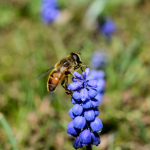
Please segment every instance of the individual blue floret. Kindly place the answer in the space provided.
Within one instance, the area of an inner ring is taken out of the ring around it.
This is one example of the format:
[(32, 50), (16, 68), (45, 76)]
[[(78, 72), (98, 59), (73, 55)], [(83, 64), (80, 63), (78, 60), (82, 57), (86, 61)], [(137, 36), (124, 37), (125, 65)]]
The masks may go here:
[(84, 131), (83, 129), (79, 135), (80, 142), (83, 144), (87, 144), (91, 142), (91, 134), (90, 130), (86, 129)]
[(97, 117), (92, 121), (90, 122), (90, 126), (93, 131), (100, 131), (103, 127), (102, 121), (98, 118)]
[(68, 125), (67, 128), (67, 132), (69, 136), (74, 136), (78, 135), (78, 134), (80, 130), (79, 129), (74, 127), (73, 122), (72, 120)]
[[(96, 132), (101, 130), (103, 126), (101, 120), (95, 116), (98, 116), (99, 114), (98, 108), (99, 102), (96, 98), (98, 92), (97, 91), (98, 85), (99, 87), (99, 82), (96, 80), (90, 79), (88, 80), (86, 79), (90, 71), (90, 69), (88, 68), (86, 68), (82, 75), (75, 71), (74, 73), (73, 82), (68, 85), (68, 89), (74, 92), (72, 96), (71, 100), (74, 105), (69, 111), (68, 113), (71, 119), (73, 119), (73, 120), (69, 126), (67, 126), (67, 132), (68, 134), (76, 137), (75, 141), (73, 143), (73, 147), (76, 149), (81, 148), (83, 144), (84, 145), (92, 144), (97, 146), (100, 142), (100, 139), (98, 133), (96, 133)], [(78, 133), (76, 130), (77, 128), (79, 131)], [(71, 130), (71, 127), (73, 131), (69, 131)]]
[(83, 147), (82, 146), (82, 142), (81, 144), (79, 136), (77, 136), (73, 143), (73, 147), (76, 149)]
[(90, 142), (94, 145), (98, 146), (99, 145), (101, 141), (100, 142), (99, 134), (96, 132), (92, 132), (91, 135), (92, 141)]

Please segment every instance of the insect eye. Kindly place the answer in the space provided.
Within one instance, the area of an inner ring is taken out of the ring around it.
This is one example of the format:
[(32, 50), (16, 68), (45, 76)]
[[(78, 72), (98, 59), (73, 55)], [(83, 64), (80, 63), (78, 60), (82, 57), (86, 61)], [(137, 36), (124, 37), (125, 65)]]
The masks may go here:
[(78, 55), (74, 53), (71, 53), (72, 56), (77, 63), (82, 63), (80, 60)]

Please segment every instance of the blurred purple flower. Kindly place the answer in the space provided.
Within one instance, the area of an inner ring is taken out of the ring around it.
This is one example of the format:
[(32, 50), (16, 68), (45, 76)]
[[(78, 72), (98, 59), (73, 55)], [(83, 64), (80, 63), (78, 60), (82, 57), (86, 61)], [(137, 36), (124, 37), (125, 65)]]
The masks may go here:
[(108, 62), (108, 57), (107, 53), (103, 52), (104, 51), (100, 51), (96, 50), (98, 51), (94, 51), (91, 56), (91, 59), (90, 64), (93, 69), (98, 69), (98, 68), (106, 66)]
[(49, 24), (56, 19), (56, 18), (60, 12), (58, 7), (57, 0), (42, 0), (41, 10), (40, 13), (41, 11), (42, 22), (46, 24)]
[[(91, 70), (91, 71), (87, 79), (89, 80), (92, 79), (97, 80), (97, 83), (100, 85), (96, 88), (97, 92), (97, 95), (95, 97), (99, 102), (100, 103), (102, 101), (103, 97), (104, 89), (105, 85), (105, 81), (104, 76), (105, 78), (105, 72), (101, 70)], [(93, 94), (93, 93), (94, 92), (90, 93)]]
[(75, 142), (74, 140), (73, 146), (75, 149), (83, 147), (81, 146), (83, 145), (92, 144), (98, 146), (96, 145), (100, 144), (100, 140), (99, 136), (97, 132), (101, 130), (103, 127), (103, 125), (100, 119), (96, 117), (99, 113), (98, 108), (99, 101), (95, 98), (97, 94), (97, 92), (96, 88), (98, 88), (99, 84), (96, 80), (90, 79), (91, 80), (86, 80), (87, 77), (90, 71), (90, 69), (88, 68), (86, 68), (82, 75), (75, 71), (74, 74), (76, 78), (73, 78), (73, 82), (68, 85), (68, 89), (74, 91), (75, 91), (72, 96), (72, 103), (75, 104), (69, 111), (68, 113), (70, 118), (74, 120), (69, 123), (67, 127), (67, 132), (71, 137), (71, 135), (76, 137)]
[(100, 20), (99, 25), (100, 23), (99, 28), (100, 33), (101, 33), (105, 36), (106, 40), (110, 40), (110, 39), (112, 35), (115, 31), (116, 30), (116, 26), (112, 19), (108, 17), (104, 17)]

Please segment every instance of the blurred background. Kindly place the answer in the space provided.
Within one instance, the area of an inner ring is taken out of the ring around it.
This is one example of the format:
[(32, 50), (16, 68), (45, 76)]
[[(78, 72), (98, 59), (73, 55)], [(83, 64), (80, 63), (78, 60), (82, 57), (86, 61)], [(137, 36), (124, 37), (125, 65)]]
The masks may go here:
[(103, 54), (100, 58), (103, 60), (103, 65), (98, 66), (98, 69), (105, 71), (106, 77), (105, 93), (102, 101), (99, 106), (99, 118), (102, 120), (104, 128), (100, 134), (101, 142), (100, 146), (93, 146), (93, 150), (149, 150), (150, 146), (149, 142), (150, 138), (150, 82), (149, 78), (150, 68), (150, 57), (149, 53), (150, 41), (150, 0), (84, 0), (72, 1), (61, 0), (55, 1), (49, 0), (0, 0), (0, 150), (73, 150), (72, 144), (75, 139), (68, 136), (66, 130), (67, 125), (71, 120), (68, 115), (68, 111), (73, 105), (71, 102), (71, 97), (66, 95), (60, 84), (55, 93), (51, 93), (47, 92), (47, 82), (48, 74), (39, 80), (35, 80), (36, 77), (51, 67), (63, 57), (72, 52), (81, 52), (82, 63), (93, 69), (96, 64), (91, 64), (90, 60), (94, 51), (98, 51)]

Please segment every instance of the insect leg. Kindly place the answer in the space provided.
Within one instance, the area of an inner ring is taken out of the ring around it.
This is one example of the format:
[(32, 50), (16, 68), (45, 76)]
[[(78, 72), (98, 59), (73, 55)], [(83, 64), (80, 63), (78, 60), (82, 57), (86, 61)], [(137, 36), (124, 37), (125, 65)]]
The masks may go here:
[(82, 72), (83, 72), (83, 71), (82, 67), (89, 68), (85, 65), (80, 65), (80, 68)]
[(64, 82), (65, 84), (65, 77), (64, 77), (61, 82), (62, 87), (65, 89)]
[(68, 89), (68, 76), (66, 76), (65, 79), (66, 79), (65, 86), (65, 90), (66, 94), (73, 96), (71, 95), (73, 94), (71, 90)]
[(77, 70), (82, 66), (78, 65), (74, 67), (74, 70)]
[[(68, 90), (68, 76), (67, 76), (63, 78), (61, 82), (62, 87), (65, 89), (65, 93), (69, 95), (71, 94), (72, 96), (72, 91)], [(64, 84), (65, 82), (65, 86)]]
[(79, 82), (83, 83), (83, 82), (77, 79), (75, 75), (71, 72), (70, 72), (73, 76), (73, 77), (79, 81)]

